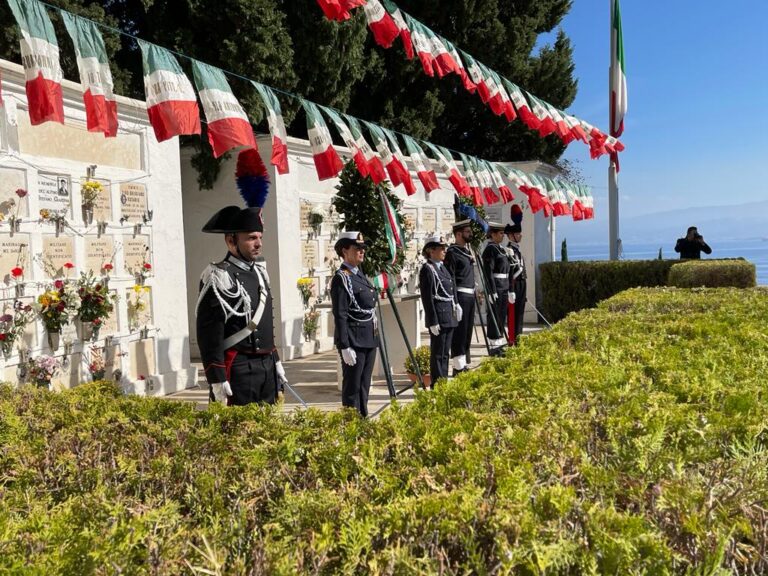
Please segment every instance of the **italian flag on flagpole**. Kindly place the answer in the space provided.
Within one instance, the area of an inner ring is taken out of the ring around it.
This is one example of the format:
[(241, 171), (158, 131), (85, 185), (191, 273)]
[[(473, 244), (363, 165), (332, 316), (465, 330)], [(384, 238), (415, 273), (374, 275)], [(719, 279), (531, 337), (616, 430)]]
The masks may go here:
[(376, 185), (386, 180), (386, 172), (381, 161), (367, 141), (364, 136), (359, 121), (355, 118), (345, 114), (341, 116), (346, 121), (353, 136), (356, 148), (361, 151), (367, 163), (368, 174)]
[(317, 106), (312, 102), (302, 99), (301, 102), (306, 114), (308, 135), (315, 165), (320, 180), (336, 177), (343, 168), (343, 164), (334, 148), (331, 136), (327, 126)]
[(370, 176), (370, 168), (364, 154), (359, 148), (352, 132), (344, 121), (339, 113), (332, 109), (318, 105), (319, 109), (329, 118), (336, 128), (345, 144), (353, 153), (353, 159), (360, 175), (364, 178)]
[(175, 58), (168, 50), (139, 39), (138, 43), (142, 53), (145, 92), (149, 119), (159, 143), (175, 136), (201, 134), (201, 129), (198, 106), (194, 89)]
[(425, 142), (440, 166), (444, 174), (449, 180), (458, 194), (463, 197), (471, 197), (471, 193), (469, 185), (465, 178), (462, 176), (457, 167), (450, 152), (446, 149), (440, 148), (429, 142)]
[(253, 85), (259, 94), (266, 109), (268, 124), (272, 138), (272, 147), (271, 164), (275, 166), (278, 174), (286, 174), (289, 170), (288, 161), (287, 138), (287, 133), (280, 103), (276, 96), (271, 88), (258, 82), (252, 81)]
[(418, 178), (428, 193), (439, 188), (436, 175), (434, 171), (431, 167), (431, 161), (413, 137), (405, 134), (404, 138), (406, 149), (412, 162), (416, 168)]
[(93, 22), (76, 16), (65, 11), (61, 11), (62, 18), (75, 47), (78, 69), (84, 94), (83, 98), (86, 110), (87, 130), (93, 132), (102, 132), (107, 138), (116, 136), (118, 127), (117, 106), (113, 90), (113, 81), (103, 39), (97, 27)]
[(400, 34), (400, 29), (391, 14), (387, 11), (379, 0), (367, 0), (363, 8), (367, 22), (377, 44), (385, 48), (390, 48), (395, 40)]
[(624, 127), (624, 119), (627, 109), (627, 88), (626, 75), (620, 6), (619, 0), (612, 0), (611, 19), (611, 52), (610, 83), (611, 97), (610, 101), (611, 109), (611, 118), (610, 135), (617, 138), (622, 135)]
[(385, 234), (389, 248), (391, 259), (391, 264), (395, 264), (397, 257), (397, 248), (403, 249), (405, 246), (405, 236), (403, 230), (396, 213), (389, 200), (383, 192), (381, 192), (382, 207), (385, 223)]
[(59, 58), (59, 48), (52, 24), (42, 4), (35, 0), (7, 0), (21, 31), (20, 48), (22, 63), (25, 71), (26, 89), (31, 125), (38, 125), (48, 121), (64, 123), (63, 99), (61, 82), (63, 76)]
[(232, 92), (230, 87), (222, 70), (200, 62), (196, 60), (192, 60), (194, 78), (203, 107), (207, 122), (208, 139), (212, 147), (214, 156), (218, 158), (231, 149), (240, 147), (257, 148), (252, 127), (245, 112)]

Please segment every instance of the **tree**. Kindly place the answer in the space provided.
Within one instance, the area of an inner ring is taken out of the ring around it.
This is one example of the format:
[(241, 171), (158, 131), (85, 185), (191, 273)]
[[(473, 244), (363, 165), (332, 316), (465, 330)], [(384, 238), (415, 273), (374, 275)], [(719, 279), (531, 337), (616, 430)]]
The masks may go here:
[(564, 238), (561, 244), (561, 261), (564, 262), (568, 262), (568, 260), (567, 239)]

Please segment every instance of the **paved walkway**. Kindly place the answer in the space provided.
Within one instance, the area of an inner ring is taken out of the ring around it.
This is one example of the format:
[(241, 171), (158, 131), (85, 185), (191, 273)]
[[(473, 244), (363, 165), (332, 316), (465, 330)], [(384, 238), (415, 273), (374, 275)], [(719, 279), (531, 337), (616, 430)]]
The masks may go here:
[[(341, 408), (340, 392), (337, 387), (337, 372), (338, 356), (336, 350), (318, 354), (303, 358), (283, 362), (289, 383), (302, 398), (308, 406), (326, 411), (337, 410)], [(185, 390), (168, 396), (171, 400), (195, 402), (200, 409), (205, 409), (208, 404), (208, 388), (202, 372), (202, 365), (198, 363), (198, 387)], [(391, 402), (384, 378), (375, 378), (369, 396), (369, 414), (374, 415)], [(393, 378), (398, 395), (397, 402), (408, 403), (413, 401), (415, 393), (406, 373), (394, 373)], [(473, 341), (472, 348), (472, 361), (470, 368), (476, 367), (488, 355), (484, 344)], [(285, 400), (281, 409), (286, 412), (302, 408), (300, 402), (286, 389)], [(525, 327), (525, 333), (541, 330), (539, 326)], [(423, 336), (423, 341), (428, 342), (429, 338), (426, 332)], [(396, 370), (402, 370), (402, 367), (392, 367)]]

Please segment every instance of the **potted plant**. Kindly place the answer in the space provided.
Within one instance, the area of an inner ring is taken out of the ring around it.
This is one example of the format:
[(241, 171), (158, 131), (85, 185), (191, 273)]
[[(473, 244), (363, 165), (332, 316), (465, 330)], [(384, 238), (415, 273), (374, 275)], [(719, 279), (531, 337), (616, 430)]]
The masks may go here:
[(50, 384), (52, 379), (59, 371), (61, 367), (61, 362), (54, 357), (47, 355), (42, 355), (29, 361), (29, 365), (27, 373), (28, 377), (39, 387), (50, 388)]
[(99, 330), (104, 321), (113, 312), (116, 295), (110, 293), (107, 286), (96, 278), (90, 270), (88, 273), (81, 273), (80, 278), (77, 283), (78, 293), (81, 302), (78, 314), (81, 332), (80, 337), (82, 341), (94, 340), (98, 338)]
[(105, 371), (106, 367), (102, 350), (98, 348), (92, 347), (91, 349), (91, 360), (88, 366), (88, 368), (92, 381), (104, 380), (105, 376)]
[(62, 327), (68, 324), (77, 316), (80, 305), (80, 299), (76, 286), (70, 282), (60, 280), (56, 280), (51, 288), (47, 290), (37, 298), (36, 307), (39, 315), (47, 331), (49, 345), (52, 351), (58, 349), (60, 336)]
[(82, 217), (85, 225), (91, 225), (93, 221), (95, 203), (103, 190), (103, 186), (100, 182), (92, 180), (87, 180), (81, 187), (81, 197)]
[[(430, 345), (423, 345), (413, 349), (413, 354), (421, 374), (423, 383), (425, 388), (431, 387), (430, 362)], [(406, 372), (411, 382), (417, 383), (418, 381), (413, 362), (409, 354), (405, 359), (404, 366)]]

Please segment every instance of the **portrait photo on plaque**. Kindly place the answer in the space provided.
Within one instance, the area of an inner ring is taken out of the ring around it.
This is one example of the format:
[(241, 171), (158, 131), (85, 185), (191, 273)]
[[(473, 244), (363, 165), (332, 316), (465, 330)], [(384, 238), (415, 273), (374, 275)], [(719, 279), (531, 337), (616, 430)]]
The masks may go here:
[(38, 199), (39, 209), (59, 213), (70, 217), (72, 212), (71, 181), (69, 174), (38, 172)]

